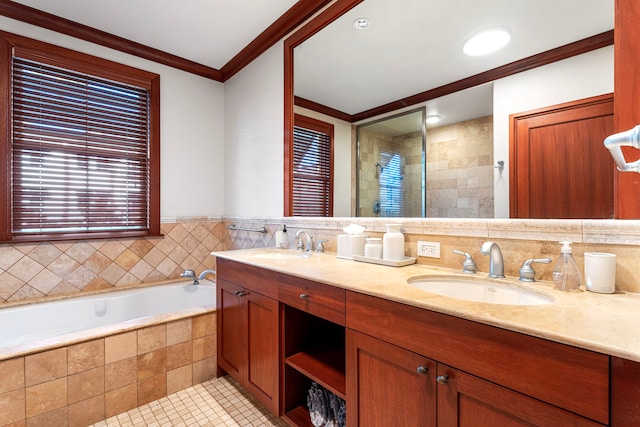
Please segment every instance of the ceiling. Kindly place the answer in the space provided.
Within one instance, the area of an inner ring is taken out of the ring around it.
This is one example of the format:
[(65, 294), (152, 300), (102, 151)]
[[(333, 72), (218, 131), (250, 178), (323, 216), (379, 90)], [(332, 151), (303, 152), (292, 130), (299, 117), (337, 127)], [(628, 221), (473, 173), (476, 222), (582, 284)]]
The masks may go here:
[[(347, 113), (352, 114), (431, 89), (561, 45), (613, 29), (613, 0), (534, 0), (366, 0), (295, 49), (295, 95)], [(319, 0), (182, 0), (114, 0), (98, 1), (76, 0), (0, 0), (0, 4), (21, 4), (179, 57), (218, 71), (222, 69), (265, 30), (294, 7), (305, 5), (315, 11), (324, 3)], [(496, 54), (478, 58), (465, 57), (461, 52), (462, 41), (474, 31), (494, 25), (508, 26), (512, 32), (512, 44)], [(364, 32), (353, 29), (352, 20), (363, 16), (370, 18), (371, 24)], [(490, 96), (491, 89), (481, 89), (483, 96)], [(223, 73), (219, 80), (224, 81), (232, 73)]]
[(98, 1), (78, 0), (14, 0), (14, 2), (28, 6), (175, 55), (215, 69), (220, 69), (263, 31), (295, 4), (296, 0), (113, 0)]
[[(614, 22), (614, 0), (414, 0), (366, 0), (294, 49), (295, 95), (333, 109), (352, 115), (478, 74), (548, 50), (612, 30)], [(477, 31), (495, 26), (505, 26), (511, 30), (512, 40), (506, 48), (492, 54), (480, 57), (470, 57), (463, 54), (462, 47), (466, 38)], [(370, 24), (365, 30), (354, 29), (353, 21), (363, 17), (369, 18)], [(491, 89), (482, 88), (485, 97), (491, 95)]]

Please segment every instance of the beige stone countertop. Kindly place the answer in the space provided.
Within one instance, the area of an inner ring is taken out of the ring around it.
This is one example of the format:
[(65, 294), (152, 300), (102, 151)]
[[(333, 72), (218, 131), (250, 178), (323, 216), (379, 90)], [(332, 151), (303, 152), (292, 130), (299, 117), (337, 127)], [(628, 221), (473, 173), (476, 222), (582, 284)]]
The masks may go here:
[(585, 291), (569, 293), (555, 290), (551, 282), (524, 283), (513, 277), (497, 280), (502, 284), (530, 289), (550, 295), (556, 300), (552, 303), (544, 305), (522, 306), (472, 302), (436, 295), (413, 287), (406, 282), (411, 277), (428, 275), (483, 279), (487, 278), (487, 272), (480, 272), (474, 275), (462, 274), (461, 270), (446, 269), (420, 264), (398, 267), (379, 265), (338, 258), (333, 253), (313, 253), (305, 258), (299, 257), (301, 252), (273, 249), (249, 249), (213, 252), (215, 256), (248, 264), (413, 306), (478, 322), (606, 354), (640, 362), (640, 294), (620, 292), (613, 294), (601, 294)]

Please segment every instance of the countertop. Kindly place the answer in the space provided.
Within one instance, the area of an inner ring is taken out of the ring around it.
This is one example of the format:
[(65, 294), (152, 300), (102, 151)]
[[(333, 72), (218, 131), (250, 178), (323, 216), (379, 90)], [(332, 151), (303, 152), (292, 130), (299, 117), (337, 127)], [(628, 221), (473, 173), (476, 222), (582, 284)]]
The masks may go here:
[(214, 256), (244, 263), (409, 305), (541, 338), (635, 361), (640, 362), (640, 326), (637, 321), (640, 317), (640, 293), (617, 292), (613, 294), (600, 294), (584, 291), (569, 293), (555, 290), (551, 282), (524, 283), (513, 277), (498, 280), (501, 284), (531, 289), (552, 296), (556, 301), (547, 305), (521, 306), (472, 302), (441, 296), (417, 289), (408, 284), (407, 279), (416, 276), (448, 276), (464, 278), (487, 278), (487, 272), (480, 272), (473, 275), (462, 274), (461, 270), (446, 269), (419, 264), (400, 267), (392, 267), (338, 258), (333, 253), (312, 253), (307, 258), (296, 257), (296, 250), (256, 249), (211, 252)]

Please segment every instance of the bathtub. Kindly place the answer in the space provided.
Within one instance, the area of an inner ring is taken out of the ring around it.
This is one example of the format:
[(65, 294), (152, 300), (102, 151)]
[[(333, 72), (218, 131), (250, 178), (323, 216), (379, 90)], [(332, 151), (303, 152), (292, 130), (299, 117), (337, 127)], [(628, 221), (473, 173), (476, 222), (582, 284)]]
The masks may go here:
[(101, 292), (80, 297), (58, 298), (41, 302), (12, 304), (0, 309), (0, 421), (0, 425), (16, 423), (22, 425), (50, 425), (54, 420), (61, 425), (89, 425), (146, 404), (214, 377), (217, 369), (216, 340), (215, 283), (203, 279), (197, 287), (190, 282), (134, 287), (124, 290)]
[(195, 286), (190, 282), (171, 283), (153, 286), (139, 287), (125, 290), (105, 292), (92, 295), (0, 308), (0, 359), (8, 352), (15, 353), (22, 349), (41, 349), (63, 342), (77, 341), (90, 337), (102, 336), (147, 324), (215, 309), (215, 283), (203, 279), (199, 285)]

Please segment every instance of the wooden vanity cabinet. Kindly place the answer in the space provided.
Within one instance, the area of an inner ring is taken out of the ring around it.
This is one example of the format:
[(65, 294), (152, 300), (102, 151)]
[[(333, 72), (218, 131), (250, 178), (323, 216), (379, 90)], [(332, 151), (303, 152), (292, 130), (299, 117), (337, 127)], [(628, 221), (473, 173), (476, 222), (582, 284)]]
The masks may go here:
[(269, 409), (275, 414), (279, 414), (279, 381), (280, 375), (278, 334), (279, 330), (279, 316), (277, 296), (277, 273), (218, 258), (217, 263), (217, 333), (218, 367), (233, 377)]
[(437, 422), (436, 375), (436, 363), (429, 359), (376, 338), (348, 329), (346, 333), (347, 405), (347, 426), (410, 426), (435, 427)]
[[(587, 425), (607, 425), (609, 421), (609, 357), (604, 355), (374, 297), (347, 291), (346, 301), (347, 323), (347, 412), (351, 426), (390, 425), (378, 422), (365, 413), (374, 405), (378, 405), (376, 415), (390, 419), (405, 416), (404, 411), (426, 421), (425, 425), (453, 426)], [(417, 370), (430, 360), (437, 365), (421, 377)], [(417, 393), (421, 380), (429, 383), (429, 393)], [(376, 375), (385, 380), (374, 381), (364, 376)], [(429, 413), (437, 416), (419, 413), (426, 408), (432, 408)], [(391, 391), (385, 386), (392, 383)]]

